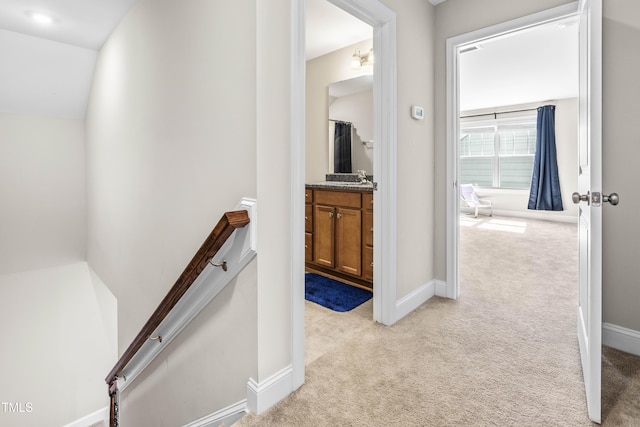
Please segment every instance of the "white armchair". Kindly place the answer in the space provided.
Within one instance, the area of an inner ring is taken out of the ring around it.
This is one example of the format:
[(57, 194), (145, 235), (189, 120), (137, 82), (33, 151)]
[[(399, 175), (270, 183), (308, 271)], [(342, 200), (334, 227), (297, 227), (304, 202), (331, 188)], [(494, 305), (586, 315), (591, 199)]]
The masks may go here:
[(480, 199), (475, 192), (475, 190), (472, 184), (460, 184), (460, 194), (461, 200), (466, 207), (473, 208), (475, 209), (475, 213), (474, 217), (477, 218), (480, 209), (489, 209), (489, 216), (492, 216), (492, 204), (490, 200), (486, 199)]

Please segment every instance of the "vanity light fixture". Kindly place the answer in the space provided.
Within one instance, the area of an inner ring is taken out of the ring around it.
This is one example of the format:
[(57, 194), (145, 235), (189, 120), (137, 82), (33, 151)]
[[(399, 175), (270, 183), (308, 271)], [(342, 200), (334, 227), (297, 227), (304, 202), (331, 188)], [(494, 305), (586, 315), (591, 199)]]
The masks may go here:
[(351, 65), (352, 69), (359, 69), (363, 67), (369, 66), (373, 66), (374, 60), (374, 53), (372, 47), (367, 53), (361, 54), (359, 49), (356, 49), (352, 57), (352, 63)]

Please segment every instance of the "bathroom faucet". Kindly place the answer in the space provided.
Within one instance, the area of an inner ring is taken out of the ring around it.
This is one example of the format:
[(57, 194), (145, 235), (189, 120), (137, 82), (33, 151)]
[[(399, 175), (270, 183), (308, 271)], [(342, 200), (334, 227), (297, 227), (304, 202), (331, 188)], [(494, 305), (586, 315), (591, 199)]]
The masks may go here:
[(365, 183), (368, 181), (367, 178), (366, 171), (364, 170), (357, 170), (358, 175), (360, 179), (361, 183)]

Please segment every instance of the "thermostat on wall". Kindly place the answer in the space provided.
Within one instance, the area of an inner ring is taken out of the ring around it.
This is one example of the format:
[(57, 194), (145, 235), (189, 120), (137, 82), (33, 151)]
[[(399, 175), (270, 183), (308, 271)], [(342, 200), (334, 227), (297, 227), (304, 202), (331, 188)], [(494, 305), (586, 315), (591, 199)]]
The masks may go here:
[(411, 117), (418, 120), (423, 120), (424, 118), (424, 108), (416, 105), (411, 106)]

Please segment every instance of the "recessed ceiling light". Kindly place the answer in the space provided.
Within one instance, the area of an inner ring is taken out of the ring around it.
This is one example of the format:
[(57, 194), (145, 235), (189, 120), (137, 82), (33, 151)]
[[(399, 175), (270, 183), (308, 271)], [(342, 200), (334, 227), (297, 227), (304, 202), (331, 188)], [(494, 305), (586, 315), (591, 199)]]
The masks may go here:
[(54, 22), (54, 18), (44, 13), (38, 12), (27, 12), (28, 16), (33, 20), (39, 24), (45, 25), (49, 25), (53, 23)]

